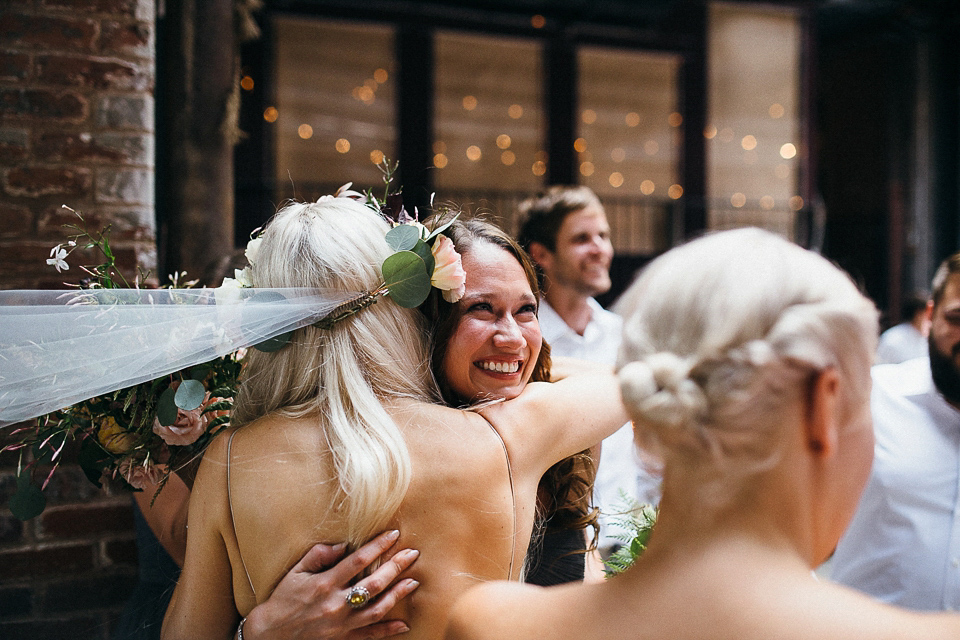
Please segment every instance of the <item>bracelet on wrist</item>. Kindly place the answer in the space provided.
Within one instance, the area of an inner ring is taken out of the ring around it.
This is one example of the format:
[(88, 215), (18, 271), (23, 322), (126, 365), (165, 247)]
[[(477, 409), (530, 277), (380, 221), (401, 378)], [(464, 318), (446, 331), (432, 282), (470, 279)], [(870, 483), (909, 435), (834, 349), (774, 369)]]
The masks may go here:
[(235, 640), (244, 640), (243, 635), (243, 628), (246, 621), (246, 617), (243, 617), (239, 623), (235, 636)]

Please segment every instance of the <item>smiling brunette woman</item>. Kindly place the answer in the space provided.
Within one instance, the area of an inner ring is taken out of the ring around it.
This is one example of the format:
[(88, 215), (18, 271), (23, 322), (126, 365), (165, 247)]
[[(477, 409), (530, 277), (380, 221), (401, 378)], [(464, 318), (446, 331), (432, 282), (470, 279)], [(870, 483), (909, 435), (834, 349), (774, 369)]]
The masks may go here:
[[(388, 528), (401, 531), (395, 548), (414, 547), (421, 554), (404, 579), (419, 582), (419, 588), (389, 611), (389, 616), (407, 621), (411, 638), (440, 638), (453, 600), (470, 586), (489, 579), (517, 579), (533, 526), (539, 478), (556, 462), (601, 440), (626, 420), (613, 375), (596, 373), (552, 384), (532, 383), (516, 398), (464, 411), (430, 403), (434, 397), (422, 315), (385, 299), (323, 328), (310, 325), (295, 331), (288, 346), (271, 353), (251, 353), (234, 411), (234, 428), (215, 440), (203, 459), (190, 502), (189, 528), (185, 566), (164, 623), (164, 638), (230, 638), (243, 616), (268, 598), (286, 572), (317, 542), (360, 545)], [(373, 291), (382, 285), (381, 263), (393, 253), (385, 240), (388, 224), (364, 205), (342, 198), (285, 206), (266, 227), (251, 276), (256, 287), (315, 287), (342, 292)], [(539, 356), (536, 342), (515, 339), (527, 311), (511, 304), (501, 323), (511, 357), (481, 350), (468, 356), (477, 373), (497, 359), (527, 373)], [(340, 596), (359, 606), (378, 605), (360, 589), (344, 589)], [(516, 372), (499, 372), (507, 380)]]
[[(540, 294), (537, 272), (528, 254), (505, 231), (483, 220), (475, 218), (455, 222), (447, 231), (462, 258), (464, 269), (468, 275), (465, 294), (457, 303), (448, 303), (435, 292), (423, 307), (433, 329), (433, 370), (446, 403), (453, 407), (517, 397), (528, 383), (551, 380), (550, 346), (543, 342), (537, 317)], [(592, 487), (597, 469), (589, 451), (584, 450), (553, 465), (543, 477), (539, 485), (537, 524), (527, 557), (526, 582), (546, 586), (584, 580), (587, 529), (593, 526), (594, 538), (597, 530), (597, 510), (590, 507)], [(572, 369), (593, 368), (592, 364), (576, 362)], [(529, 428), (538, 429), (535, 422)]]

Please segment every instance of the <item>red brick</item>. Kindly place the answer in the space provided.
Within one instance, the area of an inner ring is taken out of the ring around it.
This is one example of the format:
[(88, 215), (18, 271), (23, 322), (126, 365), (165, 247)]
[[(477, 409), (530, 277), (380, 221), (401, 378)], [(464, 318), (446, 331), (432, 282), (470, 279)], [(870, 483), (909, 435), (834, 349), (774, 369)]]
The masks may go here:
[(0, 269), (4, 274), (36, 270), (38, 265), (45, 265), (45, 259), (49, 257), (50, 247), (45, 245), (16, 243), (3, 246), (0, 252)]
[[(88, 480), (79, 466), (71, 464), (63, 464), (52, 476), (44, 491), (48, 507), (86, 502), (103, 495), (103, 491)], [(68, 282), (75, 282), (79, 276), (79, 269), (70, 279), (63, 279)], [(49, 467), (42, 469), (41, 482), (45, 480)]]
[(31, 167), (9, 169), (3, 179), (3, 189), (7, 194), (15, 196), (35, 197), (47, 195), (58, 195), (66, 197), (84, 197), (90, 193), (92, 182), (91, 172), (87, 169)]
[(8, 52), (0, 52), (0, 81), (20, 81), (28, 79), (31, 74), (31, 59), (29, 55), (20, 53)]
[[(63, 289), (62, 282), (76, 282), (81, 276), (76, 265), (88, 263), (72, 257), (66, 259), (71, 266), (70, 270), (59, 273), (51, 266), (46, 265), (45, 260), (50, 257), (50, 250), (60, 239), (56, 241), (41, 243), (16, 242), (0, 246), (0, 270), (5, 276), (9, 275), (34, 273), (38, 277), (56, 281), (59, 286), (53, 287)], [(5, 278), (4, 286), (8, 284)]]
[(94, 567), (94, 550), (91, 544), (87, 543), (44, 547), (40, 549), (24, 549), (0, 551), (0, 575), (7, 577), (13, 577), (51, 575), (90, 570)]
[(66, 539), (81, 538), (93, 535), (100, 535), (107, 532), (128, 532), (132, 530), (133, 524), (132, 505), (128, 499), (120, 504), (103, 506), (99, 505), (73, 505), (52, 509), (48, 508), (39, 518), (38, 534), (41, 539)]
[(41, 135), (35, 144), (35, 156), (36, 160), (55, 161), (98, 161), (119, 162), (128, 159), (128, 155), (121, 150), (106, 147), (100, 144), (89, 134), (72, 134), (49, 133)]
[(4, 203), (0, 203), (0, 237), (18, 237), (25, 236), (31, 233), (33, 228), (33, 215), (29, 208)]
[(28, 144), (24, 141), (4, 137), (0, 131), (0, 163), (10, 165), (18, 163), (27, 157), (28, 153)]
[(152, 40), (152, 30), (150, 26), (143, 23), (123, 24), (112, 21), (103, 21), (101, 29), (100, 46), (100, 51), (106, 53), (116, 53), (128, 55), (148, 56), (151, 52), (149, 48)]
[(59, 56), (44, 56), (37, 57), (37, 76), (40, 81), (58, 85), (98, 89), (153, 90), (153, 76), (146, 66), (112, 59), (94, 59), (81, 57)]
[(135, 17), (138, 4), (137, 0), (42, 0), (40, 4), (46, 9), (52, 9), (104, 13), (111, 14), (118, 17), (122, 16)]
[(71, 225), (76, 225), (92, 233), (98, 232), (110, 222), (93, 211), (86, 211), (80, 206), (74, 207), (83, 217), (82, 221), (77, 214), (60, 206), (55, 206), (43, 211), (38, 218), (38, 231), (45, 237), (54, 237), (66, 240), (67, 235), (74, 235), (76, 231), (65, 228)]
[[(121, 606), (129, 597), (137, 581), (136, 571), (132, 568), (114, 569), (109, 572), (100, 572), (94, 575), (66, 579), (47, 586), (45, 596), (41, 605), (45, 612), (51, 613), (72, 611), (97, 610), (112, 606)], [(92, 637), (78, 633), (75, 637)]]
[(40, 15), (8, 14), (0, 16), (0, 41), (8, 46), (34, 46), (46, 49), (73, 51), (80, 49), (92, 49), (99, 30), (96, 21), (88, 19), (79, 19), (59, 18)]
[(82, 121), (87, 115), (87, 101), (81, 96), (71, 93), (62, 93), (45, 90), (30, 90), (6, 89), (0, 91), (0, 116), (11, 116), (17, 118), (25, 118), (49, 120), (62, 120), (74, 122)]

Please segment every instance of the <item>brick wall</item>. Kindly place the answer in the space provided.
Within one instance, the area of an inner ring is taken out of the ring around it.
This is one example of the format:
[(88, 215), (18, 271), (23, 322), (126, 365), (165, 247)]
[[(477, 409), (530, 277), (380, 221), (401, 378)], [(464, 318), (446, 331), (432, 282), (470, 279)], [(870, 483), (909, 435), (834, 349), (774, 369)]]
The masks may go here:
[[(44, 263), (52, 246), (66, 239), (61, 225), (76, 220), (59, 206), (65, 204), (84, 213), (91, 231), (112, 223), (112, 242), (124, 271), (132, 272), (136, 264), (151, 270), (155, 262), (153, 191), (154, 161), (154, 119), (153, 114), (155, 7), (150, 0), (1, 0), (0, 5), (0, 288), (62, 288), (62, 282), (78, 280), (76, 265), (61, 275)], [(42, 515), (24, 524), (12, 517), (7, 505), (15, 487), (16, 454), (0, 455), (0, 639), (109, 638), (110, 627), (137, 578), (130, 496), (106, 494), (89, 483), (77, 465), (63, 465), (45, 492), (48, 506)]]

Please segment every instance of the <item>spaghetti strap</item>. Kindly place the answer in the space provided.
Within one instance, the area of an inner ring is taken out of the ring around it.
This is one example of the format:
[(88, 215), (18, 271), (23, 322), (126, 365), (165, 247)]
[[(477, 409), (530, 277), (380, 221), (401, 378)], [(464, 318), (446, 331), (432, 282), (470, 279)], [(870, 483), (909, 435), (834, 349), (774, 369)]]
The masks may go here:
[[(248, 584), (256, 602), (256, 591), (254, 587), (248, 570), (245, 563), (240, 546), (235, 524), (231, 488), (231, 452), (233, 439), (237, 432), (237, 430), (230, 432), (227, 448), (226, 472), (227, 494), (231, 524), (237, 544), (237, 552), (247, 578)], [(512, 478), (511, 480), (511, 488), (512, 486)]]
[(511, 464), (508, 450), (502, 437), (492, 423), (491, 423), (481, 414), (477, 414), (481, 415), (497, 437), (504, 451), (507, 468), (512, 504), (513, 526), (512, 525), (513, 537), (508, 575), (508, 579), (513, 579), (513, 572), (515, 561), (517, 533), (517, 525), (518, 521), (515, 491)]

